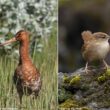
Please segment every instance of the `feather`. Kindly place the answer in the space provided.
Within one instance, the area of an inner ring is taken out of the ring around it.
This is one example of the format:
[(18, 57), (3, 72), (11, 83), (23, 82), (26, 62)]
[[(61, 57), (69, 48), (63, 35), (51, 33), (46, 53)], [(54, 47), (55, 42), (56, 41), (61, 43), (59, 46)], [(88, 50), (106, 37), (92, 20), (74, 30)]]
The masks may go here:
[(94, 38), (91, 31), (84, 31), (80, 34), (82, 35), (82, 39), (84, 40), (84, 43), (86, 43), (91, 40), (92, 40), (96, 39)]

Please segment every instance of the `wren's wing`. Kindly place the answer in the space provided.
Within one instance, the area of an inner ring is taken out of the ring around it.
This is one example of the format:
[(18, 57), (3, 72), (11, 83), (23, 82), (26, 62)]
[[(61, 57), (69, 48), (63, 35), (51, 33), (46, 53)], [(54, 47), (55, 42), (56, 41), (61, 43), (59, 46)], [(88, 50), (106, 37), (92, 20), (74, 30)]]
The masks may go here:
[(87, 42), (95, 39), (92, 34), (91, 31), (84, 31), (80, 34), (82, 35), (82, 39), (84, 40), (84, 43), (88, 43)]

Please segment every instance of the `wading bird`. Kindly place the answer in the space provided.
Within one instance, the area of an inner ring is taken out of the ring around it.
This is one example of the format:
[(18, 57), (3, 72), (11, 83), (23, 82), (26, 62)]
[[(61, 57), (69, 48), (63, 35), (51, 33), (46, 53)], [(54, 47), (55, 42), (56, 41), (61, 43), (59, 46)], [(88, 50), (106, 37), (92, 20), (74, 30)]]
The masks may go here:
[(17, 41), (19, 41), (20, 45), (19, 52), (20, 56), (19, 59), (19, 63), (14, 73), (13, 79), (19, 96), (20, 102), (21, 105), (22, 103), (22, 98), (24, 94), (27, 95), (34, 95), (32, 96), (37, 97), (40, 89), (41, 89), (41, 81), (40, 74), (38, 70), (35, 66), (36, 65), (33, 65), (32, 61), (29, 56), (29, 33), (24, 30), (20, 30), (20, 31), (16, 33), (15, 37), (9, 40), (2, 44), (0, 44), (1, 46)]
[(85, 70), (87, 74), (88, 69), (87, 69), (89, 61), (90, 62), (97, 61), (97, 60), (99, 61), (103, 61), (104, 64), (107, 70), (108, 66), (107, 64), (104, 60), (104, 59), (107, 55), (110, 50), (108, 39), (109, 41), (110, 37), (110, 36), (105, 33), (101, 32), (92, 33), (91, 31), (85, 31), (83, 32), (82, 33), (82, 37), (84, 41), (84, 45), (82, 47), (82, 52), (83, 58), (87, 61), (85, 69)]

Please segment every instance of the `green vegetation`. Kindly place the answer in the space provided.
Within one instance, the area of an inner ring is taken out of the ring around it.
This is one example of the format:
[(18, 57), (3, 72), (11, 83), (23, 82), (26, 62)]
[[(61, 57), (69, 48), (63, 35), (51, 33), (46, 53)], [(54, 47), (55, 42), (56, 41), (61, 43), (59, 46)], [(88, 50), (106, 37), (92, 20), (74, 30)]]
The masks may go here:
[(79, 84), (79, 83), (81, 79), (80, 75), (77, 75), (73, 77), (70, 82), (70, 85), (75, 84)]
[(106, 72), (99, 76), (97, 79), (99, 83), (103, 83), (108, 80), (110, 79), (110, 69), (107, 69)]
[(101, 83), (106, 81), (106, 77), (105, 74), (98, 77), (98, 82)]
[(63, 78), (63, 82), (66, 83), (70, 84), (71, 85), (79, 84), (81, 79), (80, 75), (76, 75), (71, 78), (70, 77), (65, 75)]
[(72, 99), (67, 99), (64, 103), (60, 104), (59, 108), (60, 107), (63, 108), (71, 108), (78, 107), (77, 102)]
[(109, 77), (110, 77), (110, 68), (108, 69), (107, 70), (105, 74)]
[(63, 79), (64, 83), (69, 83), (70, 82), (70, 78), (68, 76), (64, 75)]
[[(41, 39), (41, 42), (43, 45), (44, 46), (42, 52), (37, 52), (39, 53), (34, 52), (32, 55), (33, 62), (39, 70), (41, 74), (42, 82), (42, 87), (38, 97), (36, 100), (34, 100), (30, 97), (24, 96), (23, 99), (23, 108), (20, 110), (56, 110), (57, 108), (56, 101), (57, 103), (57, 59), (56, 40), (55, 33), (54, 35), (50, 35), (52, 36), (48, 38), (48, 42), (45, 42), (45, 41)], [(19, 100), (15, 87), (14, 88), (13, 92), (12, 90), (12, 86), (13, 84), (12, 77), (14, 73), (16, 67), (18, 63), (18, 61), (16, 61), (12, 58), (9, 59), (9, 58), (5, 56), (1, 56), (3, 57), (0, 57), (0, 108), (18, 108), (19, 106)]]
[(81, 107), (81, 106), (76, 100), (72, 99), (67, 99), (67, 100), (59, 105), (60, 110), (62, 108), (64, 108), (66, 110), (68, 108), (74, 109), (85, 110), (92, 110), (90, 108), (86, 107)]
[(81, 110), (91, 110), (91, 109), (86, 107), (82, 107)]

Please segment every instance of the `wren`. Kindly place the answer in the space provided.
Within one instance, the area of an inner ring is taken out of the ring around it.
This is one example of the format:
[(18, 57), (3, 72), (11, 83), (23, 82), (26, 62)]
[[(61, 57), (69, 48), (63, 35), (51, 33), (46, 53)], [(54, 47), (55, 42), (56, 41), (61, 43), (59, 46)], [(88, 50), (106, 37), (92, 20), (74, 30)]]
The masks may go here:
[(83, 57), (86, 61), (85, 71), (87, 74), (88, 70), (88, 63), (90, 62), (97, 61), (95, 60), (99, 61), (103, 61), (104, 64), (107, 70), (108, 66), (107, 63), (104, 61), (106, 60), (104, 60), (108, 53), (110, 48), (109, 46), (109, 42), (108, 41), (110, 38), (110, 36), (108, 34), (101, 32), (97, 32), (93, 33), (90, 31), (84, 31), (80, 34), (82, 35), (82, 39), (84, 40), (84, 43), (82, 47), (82, 55)]

